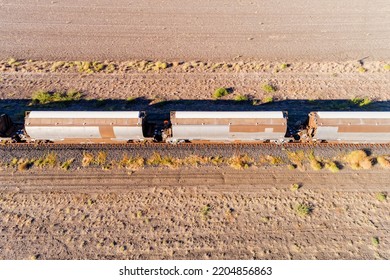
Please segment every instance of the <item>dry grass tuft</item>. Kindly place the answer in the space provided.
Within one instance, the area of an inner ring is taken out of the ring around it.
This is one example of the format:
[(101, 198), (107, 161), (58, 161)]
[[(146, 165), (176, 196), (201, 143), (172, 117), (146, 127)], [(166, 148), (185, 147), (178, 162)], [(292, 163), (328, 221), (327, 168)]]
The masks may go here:
[(200, 212), (202, 219), (206, 219), (205, 220), (209, 218), (210, 216), (210, 212), (212, 209), (210, 205), (208, 204), (204, 206), (200, 209)]
[(94, 160), (94, 155), (90, 153), (86, 152), (83, 152), (82, 166), (85, 167), (86, 167), (92, 164)]
[[(265, 161), (271, 165), (278, 165), (282, 163), (284, 161), (279, 157), (268, 155), (265, 157)], [(262, 162), (262, 159), (259, 160)]]
[(295, 209), (298, 215), (304, 217), (305, 217), (311, 213), (312, 212), (312, 208), (307, 204), (303, 203), (299, 204), (298, 204)]
[(19, 161), (18, 166), (18, 170), (21, 171), (25, 171), (31, 168), (33, 164), (27, 159), (26, 160), (22, 159), (20, 160)]
[(267, 93), (271, 93), (276, 91), (276, 89), (273, 85), (269, 84), (266, 84), (262, 85), (262, 90), (266, 92)]
[(337, 164), (335, 163), (337, 162), (331, 161), (329, 163), (328, 161), (325, 165), (325, 169), (326, 168), (329, 170), (333, 173), (335, 173), (339, 172), (340, 169), (339, 168)]
[(300, 189), (302, 186), (301, 184), (295, 183), (293, 184), (292, 184), (290, 188), (292, 191), (296, 191)]
[(382, 167), (388, 169), (390, 169), (390, 161), (387, 157), (383, 156), (379, 156), (377, 157), (377, 161), (381, 166)]
[(159, 154), (158, 153), (154, 153), (151, 157), (147, 159), (147, 163), (148, 165), (157, 166), (166, 166), (172, 168), (178, 168), (182, 163), (182, 161), (176, 158), (169, 156), (165, 156), (163, 157)]
[(210, 161), (210, 159), (209, 158), (195, 155), (192, 155), (187, 157), (181, 162), (186, 165), (190, 165), (196, 167), (200, 166), (201, 165), (205, 165), (209, 163)]
[(253, 158), (252, 158), (247, 155), (242, 155), (238, 156), (234, 156), (228, 159), (227, 163), (233, 168), (236, 169), (244, 169), (249, 167), (253, 165), (254, 163), (254, 162)]
[(289, 160), (290, 160), (292, 164), (296, 165), (299, 169), (303, 169), (303, 162), (306, 157), (305, 156), (304, 151), (300, 150), (296, 151), (287, 151), (287, 155)]
[(379, 238), (377, 237), (372, 237), (371, 240), (372, 245), (376, 247), (378, 246), (380, 242), (379, 243)]
[(309, 155), (308, 156), (308, 160), (309, 158), (310, 165), (312, 169), (317, 171), (322, 169), (323, 167), (323, 166), (322, 162), (318, 160), (315, 156), (313, 151), (310, 151)]
[(383, 192), (378, 193), (376, 195), (376, 199), (381, 202), (383, 202), (387, 200), (387, 193)]
[(135, 171), (136, 170), (143, 168), (145, 164), (145, 159), (141, 157), (129, 157), (126, 155), (124, 155), (122, 159), (119, 163), (119, 166), (124, 167), (127, 169)]
[(104, 151), (99, 151), (96, 157), (95, 163), (100, 166), (106, 165), (105, 164), (107, 160), (107, 153)]
[(225, 161), (225, 159), (221, 156), (213, 156), (215, 157), (210, 157), (209, 159), (210, 163), (216, 166), (222, 165)]
[(76, 159), (72, 158), (70, 159), (69, 159), (61, 164), (61, 169), (65, 170), (69, 170), (70, 166), (74, 161)]
[(365, 151), (361, 150), (357, 150), (350, 152), (345, 158), (346, 162), (351, 166), (351, 168), (356, 170), (359, 169), (370, 169), (372, 166), (372, 162)]
[(219, 88), (215, 90), (213, 94), (213, 98), (216, 99), (218, 99), (229, 94), (226, 88)]

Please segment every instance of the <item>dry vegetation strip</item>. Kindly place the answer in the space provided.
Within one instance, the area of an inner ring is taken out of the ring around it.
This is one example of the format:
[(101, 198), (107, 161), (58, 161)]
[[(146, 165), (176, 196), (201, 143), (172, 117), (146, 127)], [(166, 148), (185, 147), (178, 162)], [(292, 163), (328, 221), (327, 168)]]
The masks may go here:
[(315, 155), (313, 151), (306, 152), (302, 150), (295, 151), (286, 151), (286, 158), (272, 155), (262, 155), (256, 159), (246, 154), (240, 154), (229, 157), (225, 157), (217, 155), (213, 156), (206, 156), (192, 155), (181, 158), (155, 153), (149, 157), (135, 156), (130, 156), (125, 152), (120, 160), (111, 160), (107, 151), (89, 152), (84, 151), (79, 160), (75, 158), (70, 158), (63, 161), (59, 160), (56, 152), (50, 152), (40, 158), (14, 158), (8, 163), (0, 162), (0, 167), (15, 168), (22, 172), (34, 168), (58, 168), (66, 171), (72, 168), (100, 167), (104, 170), (109, 170), (117, 168), (123, 168), (134, 171), (142, 168), (159, 167), (165, 167), (174, 169), (188, 166), (192, 167), (211, 166), (229, 166), (234, 169), (240, 170), (253, 167), (272, 166), (286, 166), (287, 169), (292, 170), (297, 169), (304, 172), (308, 167), (315, 171), (327, 170), (334, 173), (339, 171), (344, 168), (359, 169), (369, 169), (376, 165), (381, 168), (390, 169), (390, 157), (385, 155), (374, 156), (369, 154), (363, 150), (355, 150), (345, 155), (341, 155), (335, 158), (327, 159), (321, 158)]

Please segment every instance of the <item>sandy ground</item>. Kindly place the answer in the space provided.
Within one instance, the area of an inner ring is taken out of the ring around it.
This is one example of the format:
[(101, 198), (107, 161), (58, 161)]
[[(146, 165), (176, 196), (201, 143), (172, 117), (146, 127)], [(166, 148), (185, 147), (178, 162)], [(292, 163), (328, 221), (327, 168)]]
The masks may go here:
[[(104, 71), (87, 74), (78, 72), (76, 67), (52, 69), (52, 65), (57, 62), (21, 62), (20, 66), (10, 67), (5, 60), (0, 63), (0, 99), (30, 99), (33, 92), (38, 90), (53, 91), (63, 91), (74, 89), (81, 91), (85, 98), (100, 99), (98, 98), (125, 99), (131, 97), (138, 98), (172, 100), (210, 100), (215, 89), (222, 87), (231, 88), (233, 92), (221, 100), (232, 100), (238, 95), (245, 95), (253, 99), (261, 99), (267, 96), (273, 96), (275, 100), (296, 99), (350, 99), (358, 97), (365, 97), (375, 100), (381, 101), (390, 99), (390, 71), (385, 69), (389, 62), (383, 61), (369, 61), (363, 62), (363, 66), (357, 61), (331, 62), (301, 62), (291, 63), (287, 61), (272, 62), (268, 61), (260, 61), (250, 62), (237, 60), (230, 62), (191, 61), (187, 62), (173, 62), (170, 67), (156, 71), (137, 68), (134, 61), (120, 62), (111, 62), (116, 68), (111, 74)], [(270, 94), (261, 89), (265, 84), (271, 84), (276, 90)], [(361, 66), (365, 69), (365, 73), (359, 72)], [(282, 65), (289, 65), (283, 69)]]
[[(388, 174), (379, 168), (365, 171), (344, 170), (334, 175), (326, 171), (301, 171), (252, 169), (238, 171), (203, 167), (199, 169), (171, 170), (141, 170), (131, 174), (122, 173), (119, 178), (97, 170), (92, 174), (79, 171), (70, 174), (65, 172), (52, 174), (49, 182), (43, 177), (14, 176), (13, 180), (1, 178), (0, 215), (1, 228), (0, 259), (173, 259), (388, 259), (390, 255), (389, 224), (389, 201), (378, 201), (377, 192), (389, 191)], [(311, 206), (312, 212), (305, 216), (300, 216), (296, 208), (300, 204)], [(289, 189), (293, 182), (302, 184), (301, 188), (295, 191)]]
[(277, 1), (249, 0), (232, 1), (228, 0), (208, 1), (173, 0), (167, 1), (160, 0), (132, 1), (124, 0), (114, 1), (103, 0), (82, 2), (74, 0), (61, 1), (39, 0), (0, 0), (0, 58), (15, 57), (29, 59), (76, 59), (80, 60), (107, 59), (123, 60), (131, 58), (174, 59), (231, 59), (237, 56), (248, 58), (303, 60), (325, 60), (334, 61), (356, 59), (367, 57), (374, 60), (387, 59), (389, 55), (390, 35), (390, 6), (388, 0), (376, 0), (372, 1), (356, 0), (352, 4), (348, 1), (331, 0), (325, 1), (298, 0), (294, 1), (282, 0)]

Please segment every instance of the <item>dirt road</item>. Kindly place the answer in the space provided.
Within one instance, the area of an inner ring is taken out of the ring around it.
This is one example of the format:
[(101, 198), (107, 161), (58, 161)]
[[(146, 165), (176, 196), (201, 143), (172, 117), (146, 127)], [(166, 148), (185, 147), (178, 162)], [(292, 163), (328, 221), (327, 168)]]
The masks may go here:
[(322, 1), (300, 0), (293, 1), (283, 0), (276, 1), (248, 0), (232, 1), (228, 0), (208, 1), (172, 0), (168, 1), (158, 0), (133, 1), (121, 0), (115, 2), (106, 0), (86, 1), (69, 0), (65, 1), (34, 0), (0, 0), (0, 59), (11, 57), (31, 59), (76, 59), (80, 60), (145, 58), (156, 59), (231, 59), (238, 56), (246, 58), (301, 60), (317, 61), (322, 60), (334, 61), (365, 58), (380, 60), (389, 58), (390, 32), (390, 5), (388, 0), (377, 0), (371, 1), (357, 0), (353, 2), (334, 0)]

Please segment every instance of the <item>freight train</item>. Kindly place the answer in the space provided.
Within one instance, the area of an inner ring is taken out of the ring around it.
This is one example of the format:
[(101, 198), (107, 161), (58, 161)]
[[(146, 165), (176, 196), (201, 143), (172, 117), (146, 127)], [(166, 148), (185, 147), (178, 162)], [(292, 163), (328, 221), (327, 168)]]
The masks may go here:
[(271, 142), (279, 143), (292, 142), (327, 142), (350, 143), (390, 143), (390, 112), (335, 112), (327, 111), (311, 112), (296, 132), (292, 134), (287, 124), (288, 113), (284, 111), (241, 111), (237, 112), (203, 111), (176, 111), (170, 112), (170, 117), (160, 122), (152, 122), (145, 111), (31, 111), (26, 113), (23, 128), (16, 131), (15, 127), (9, 117), (5, 115), (0, 116), (0, 140), (4, 141), (25, 142), (82, 143), (116, 143), (139, 142), (147, 141), (173, 143), (192, 142)]

